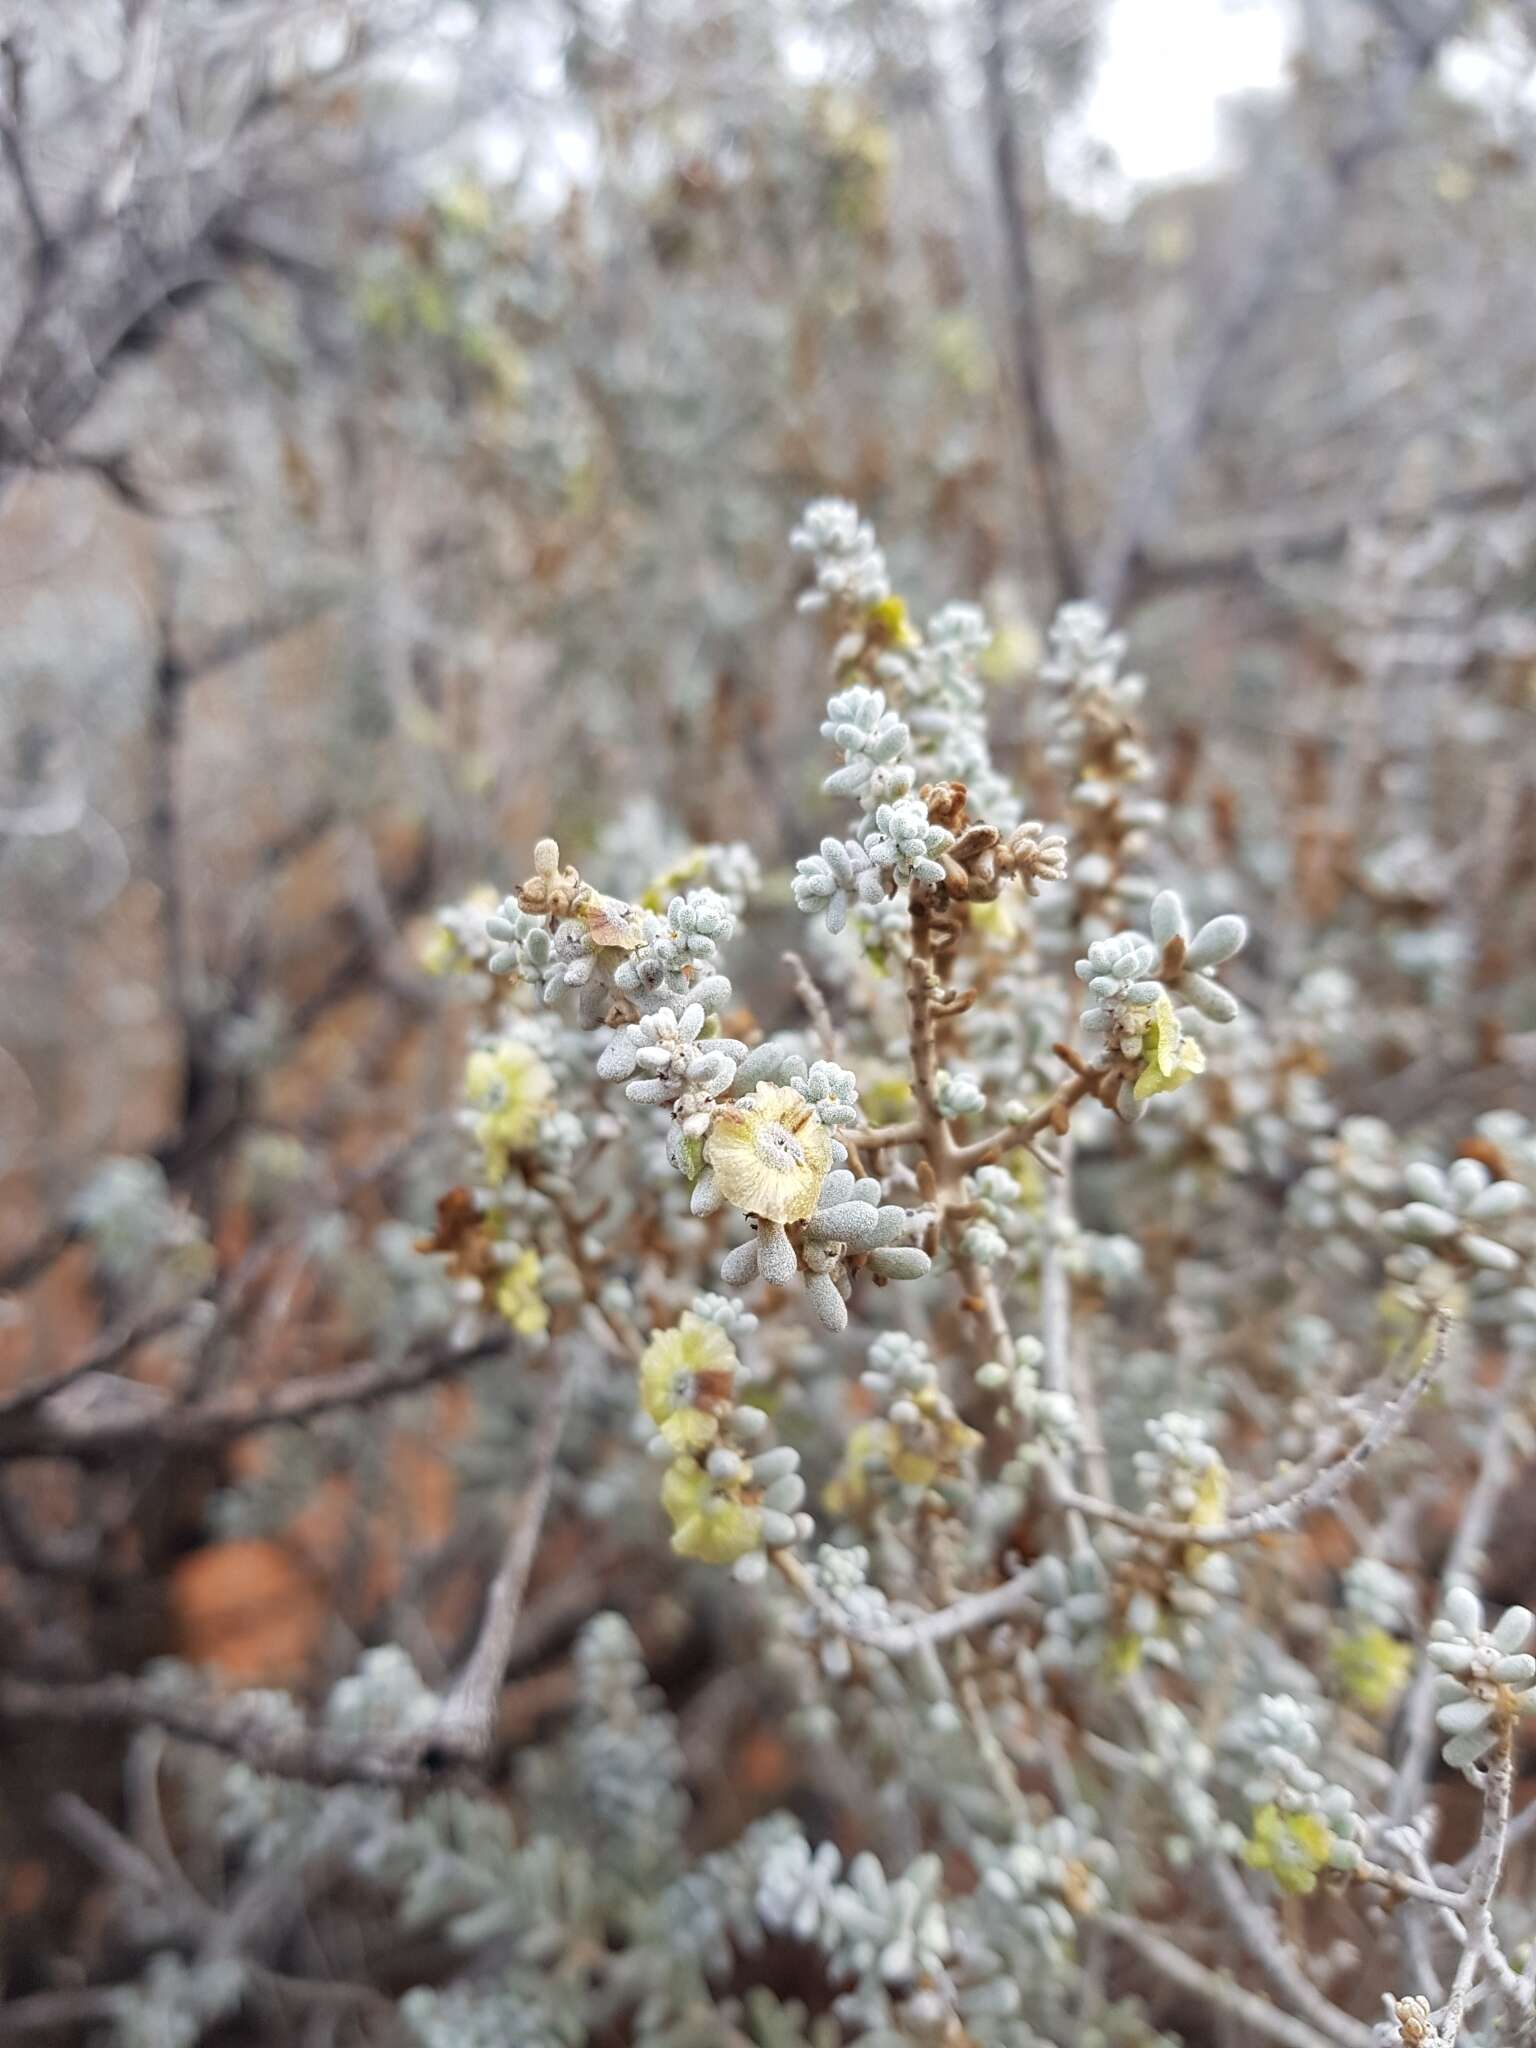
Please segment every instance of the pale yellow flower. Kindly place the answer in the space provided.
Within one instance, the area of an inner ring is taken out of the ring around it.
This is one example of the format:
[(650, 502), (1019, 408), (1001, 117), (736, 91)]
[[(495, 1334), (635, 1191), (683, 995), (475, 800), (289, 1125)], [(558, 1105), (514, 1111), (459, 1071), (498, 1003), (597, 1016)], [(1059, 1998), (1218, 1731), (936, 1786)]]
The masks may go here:
[(709, 858), (708, 848), (694, 845), (647, 885), (639, 897), (640, 906), (659, 914), (665, 911), (672, 898), (704, 880)]
[(1142, 1099), (1179, 1088), (1187, 1080), (1204, 1071), (1206, 1063), (1203, 1046), (1180, 1026), (1171, 1000), (1165, 991), (1159, 994), (1145, 1028), (1143, 1040), (1143, 1065), (1134, 1087), (1135, 1098)]
[(681, 1458), (669, 1468), (662, 1485), (662, 1504), (673, 1526), (672, 1549), (678, 1555), (711, 1564), (730, 1565), (762, 1546), (762, 1511), (739, 1498), (731, 1489), (716, 1489), (703, 1468), (690, 1458)]
[(554, 1099), (554, 1082), (549, 1070), (533, 1049), (517, 1040), (504, 1040), (493, 1047), (479, 1047), (468, 1056), (465, 1078), (466, 1100), (474, 1113), (473, 1128), (491, 1182), (500, 1182), (508, 1174), (510, 1155), (532, 1148)]
[(812, 1107), (795, 1090), (764, 1083), (743, 1100), (725, 1103), (715, 1115), (703, 1148), (722, 1198), (741, 1211), (781, 1225), (807, 1218), (814, 1210), (832, 1161), (831, 1138)]
[(824, 1489), (824, 1499), (829, 1512), (835, 1515), (856, 1515), (864, 1509), (870, 1498), (872, 1469), (888, 1462), (893, 1427), (883, 1419), (866, 1421), (857, 1425), (851, 1432), (845, 1448), (842, 1467)]
[(860, 1103), (865, 1118), (872, 1127), (904, 1120), (911, 1115), (914, 1098), (910, 1082), (904, 1073), (891, 1069), (883, 1071), (876, 1070), (868, 1079), (861, 1077)]
[(497, 1310), (517, 1334), (529, 1336), (542, 1334), (549, 1325), (549, 1310), (539, 1290), (542, 1267), (538, 1253), (532, 1248), (522, 1249), (503, 1271), (496, 1287), (495, 1302)]
[(1378, 1626), (1366, 1626), (1335, 1641), (1330, 1658), (1341, 1685), (1350, 1698), (1370, 1713), (1383, 1713), (1391, 1708), (1405, 1687), (1415, 1662), (1412, 1645), (1398, 1640)]
[(1253, 1833), (1244, 1847), (1244, 1860), (1253, 1868), (1269, 1871), (1284, 1891), (1295, 1896), (1306, 1896), (1317, 1889), (1319, 1873), (1328, 1867), (1335, 1839), (1324, 1818), (1312, 1812), (1285, 1813), (1271, 1802), (1258, 1809), (1254, 1817)]
[(641, 1396), (645, 1410), (667, 1443), (677, 1451), (701, 1451), (719, 1435), (718, 1412), (728, 1407), (738, 1360), (730, 1340), (720, 1327), (688, 1311), (676, 1327), (655, 1334), (647, 1345), (639, 1364)]
[(870, 1502), (873, 1474), (885, 1470), (902, 1486), (927, 1487), (939, 1479), (957, 1477), (964, 1459), (981, 1446), (982, 1436), (963, 1422), (942, 1395), (918, 1396), (915, 1401), (924, 1422), (905, 1431), (885, 1418), (860, 1423), (850, 1434), (841, 1470), (825, 1488), (824, 1500), (833, 1514), (858, 1515)]
[(1230, 1491), (1230, 1478), (1224, 1466), (1218, 1462), (1210, 1466), (1203, 1474), (1195, 1490), (1195, 1502), (1188, 1515), (1189, 1522), (1195, 1527), (1208, 1528), (1220, 1525), (1226, 1517)]
[(435, 977), (443, 977), (457, 971), (462, 957), (462, 949), (456, 936), (445, 926), (437, 924), (430, 931), (420, 949), (419, 962), (424, 972)]

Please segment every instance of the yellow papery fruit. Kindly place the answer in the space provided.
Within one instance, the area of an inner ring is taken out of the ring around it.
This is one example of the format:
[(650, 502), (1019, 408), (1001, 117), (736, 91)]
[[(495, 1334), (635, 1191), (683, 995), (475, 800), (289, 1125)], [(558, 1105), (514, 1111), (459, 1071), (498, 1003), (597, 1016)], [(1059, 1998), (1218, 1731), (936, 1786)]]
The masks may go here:
[(438, 925), (433, 928), (420, 949), (419, 963), (424, 972), (435, 977), (445, 976), (456, 970), (461, 955), (459, 946), (453, 934), (445, 927)]
[(669, 1467), (662, 1480), (661, 1499), (663, 1508), (675, 1528), (696, 1514), (709, 1494), (709, 1480), (703, 1468), (692, 1459), (681, 1458)]
[(812, 1107), (793, 1089), (762, 1083), (749, 1097), (723, 1105), (712, 1122), (703, 1150), (724, 1199), (742, 1212), (784, 1225), (811, 1216), (832, 1163), (831, 1138)]
[(1273, 1802), (1255, 1812), (1253, 1835), (1244, 1848), (1244, 1860), (1253, 1868), (1269, 1871), (1284, 1891), (1297, 1896), (1306, 1896), (1316, 1889), (1318, 1874), (1327, 1865), (1334, 1838), (1329, 1826), (1317, 1815), (1305, 1813), (1284, 1814)]
[(899, 595), (892, 595), (871, 605), (866, 615), (870, 626), (878, 636), (894, 645), (914, 645), (915, 641), (904, 600)]
[(725, 1493), (714, 1493), (705, 1470), (689, 1458), (672, 1465), (662, 1484), (662, 1502), (674, 1529), (671, 1547), (676, 1554), (705, 1563), (729, 1565), (761, 1547), (761, 1510)]
[(498, 1182), (506, 1177), (511, 1155), (533, 1147), (554, 1098), (554, 1082), (549, 1070), (533, 1049), (515, 1040), (505, 1040), (494, 1046), (476, 1048), (468, 1057), (465, 1076), (466, 1099), (474, 1115), (474, 1134), (481, 1147), (489, 1179)]
[(495, 1302), (497, 1311), (517, 1334), (527, 1336), (541, 1334), (548, 1328), (549, 1310), (540, 1293), (541, 1261), (537, 1252), (529, 1247), (521, 1251), (503, 1271), (496, 1287)]
[(1415, 1661), (1412, 1646), (1395, 1638), (1379, 1626), (1368, 1626), (1338, 1639), (1332, 1647), (1332, 1661), (1344, 1692), (1368, 1713), (1382, 1713), (1394, 1704), (1407, 1682)]
[(898, 1444), (887, 1455), (892, 1474), (904, 1485), (927, 1486), (936, 1477), (940, 1468), (938, 1458), (930, 1453), (903, 1447)]
[(868, 1421), (855, 1426), (848, 1438), (840, 1471), (825, 1487), (823, 1497), (828, 1511), (834, 1514), (855, 1514), (863, 1508), (869, 1498), (869, 1469), (873, 1464), (888, 1462), (892, 1432), (889, 1423)]
[(1108, 1673), (1113, 1679), (1122, 1679), (1133, 1675), (1142, 1665), (1144, 1650), (1143, 1637), (1134, 1633), (1126, 1633), (1112, 1639), (1107, 1647), (1105, 1661)]
[(1196, 1039), (1182, 1030), (1169, 997), (1165, 990), (1158, 997), (1145, 1030), (1143, 1048), (1143, 1065), (1134, 1087), (1134, 1096), (1140, 1099), (1175, 1090), (1195, 1075), (1204, 1071), (1206, 1063), (1203, 1048)]
[(911, 1114), (914, 1098), (910, 1082), (905, 1075), (890, 1070), (861, 1085), (861, 1102), (864, 1114), (871, 1128), (903, 1120)]
[(1018, 935), (1019, 925), (1012, 901), (1000, 895), (990, 902), (975, 903), (970, 906), (969, 919), (972, 930), (990, 942), (1000, 945), (1010, 944)]
[(667, 869), (648, 884), (639, 897), (640, 906), (659, 914), (665, 911), (672, 898), (703, 879), (709, 856), (704, 847), (692, 847)]
[(677, 1451), (698, 1451), (713, 1443), (720, 1432), (716, 1409), (728, 1402), (739, 1359), (724, 1330), (689, 1311), (676, 1327), (654, 1334), (642, 1355), (639, 1368), (641, 1404), (666, 1441)]
[(1224, 1466), (1218, 1463), (1208, 1468), (1203, 1474), (1196, 1489), (1194, 1506), (1188, 1519), (1194, 1526), (1208, 1528), (1218, 1525), (1225, 1520), (1230, 1492), (1229, 1476)]

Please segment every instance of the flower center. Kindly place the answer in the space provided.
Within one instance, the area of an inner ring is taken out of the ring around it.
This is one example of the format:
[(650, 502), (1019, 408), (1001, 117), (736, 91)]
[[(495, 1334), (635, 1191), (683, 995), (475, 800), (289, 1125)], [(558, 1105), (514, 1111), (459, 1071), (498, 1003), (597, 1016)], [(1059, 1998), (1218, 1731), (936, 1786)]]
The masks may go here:
[(778, 1171), (788, 1172), (805, 1163), (805, 1154), (802, 1146), (792, 1133), (780, 1123), (766, 1124), (755, 1133), (754, 1142), (758, 1157), (768, 1166)]

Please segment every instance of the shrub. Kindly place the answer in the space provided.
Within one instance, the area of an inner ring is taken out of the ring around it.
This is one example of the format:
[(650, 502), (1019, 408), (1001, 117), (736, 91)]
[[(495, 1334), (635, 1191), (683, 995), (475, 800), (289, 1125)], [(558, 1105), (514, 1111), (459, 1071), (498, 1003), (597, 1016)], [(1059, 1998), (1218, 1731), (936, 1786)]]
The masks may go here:
[[(177, 1923), (139, 1987), (114, 1994), (119, 2036), (196, 2038), (243, 1999), (322, 2000), (373, 2039), (381, 1985), (426, 2048), (490, 2042), (1085, 2044), (1155, 2041), (1170, 1990), (1200, 2039), (1199, 2005), (1282, 2044), (1524, 2039), (1536, 2021), (1527, 1929), (1502, 1886), (1521, 1724), (1536, 1678), (1524, 1606), (1486, 1620), (1473, 1587), (1536, 1344), (1536, 1132), (1510, 1112), (1483, 1117), (1445, 1161), (1326, 1098), (1332, 1022), (1305, 961), (1296, 987), (1248, 969), (1244, 920), (1180, 864), (1139, 719), (1144, 685), (1091, 605), (1060, 612), (1034, 694), (1064, 804), (1059, 831), (1032, 817), (991, 748), (981, 615), (951, 604), (920, 630), (855, 507), (820, 501), (793, 534), (830, 639), (825, 835), (776, 902), (743, 846), (692, 848), (666, 877), (590, 878), (548, 838), (499, 909), (480, 894), (444, 914), (432, 964), (459, 979), (473, 1015), (459, 1120), (463, 1165), (416, 1257), (475, 1403), (462, 1454), (465, 1489), (521, 1485), (503, 1556), (459, 1676), (437, 1687), (398, 1645), (370, 1648), (312, 1721), (283, 1694), (211, 1700), (185, 1670), (51, 1694), (54, 1711), (160, 1723), (176, 1735), (185, 1827), (222, 1841), (242, 1880), (229, 1911), (186, 1903), (163, 1870), (132, 1908)], [(694, 1765), (627, 1620), (605, 1612), (581, 1632), (568, 1725), (515, 1757), (510, 1791), (486, 1782), (509, 1661), (545, 1516), (675, 1567), (730, 1658), (718, 1681), (781, 1716), (796, 1810), (744, 1812), (730, 1840), (706, 1842), (689, 1819)], [(274, 1969), (275, 1885), (342, 1927), (366, 1899), (370, 1936), (350, 1990)], [(731, 973), (754, 935), (800, 917), (781, 992), (748, 1002)], [(1443, 1850), (1431, 1785), (1438, 1751), (1481, 1813), (1470, 1848)], [(80, 1213), (107, 1258), (127, 1227), (103, 1183)], [(1432, 1511), (1452, 1524), (1437, 1585), (1425, 1586), (1417, 1526)], [(181, 1219), (135, 1202), (134, 1225), (183, 1243)]]

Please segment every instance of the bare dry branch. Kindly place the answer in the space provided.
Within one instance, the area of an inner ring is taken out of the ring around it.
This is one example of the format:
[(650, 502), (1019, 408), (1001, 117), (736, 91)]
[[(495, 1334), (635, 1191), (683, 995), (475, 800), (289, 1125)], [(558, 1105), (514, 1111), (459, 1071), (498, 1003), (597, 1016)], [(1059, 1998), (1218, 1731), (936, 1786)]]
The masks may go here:
[(1019, 403), (1052, 569), (1056, 605), (1082, 593), (1082, 570), (1069, 519), (1066, 461), (1053, 396), (1039, 291), (1022, 188), (1022, 169), (1008, 79), (1009, 0), (987, 0), (988, 35), (983, 61), (993, 183), (1001, 218), (1008, 281), (1011, 355)]
[(1419, 83), (1445, 41), (1455, 33), (1467, 11), (1466, 0), (1454, 0), (1422, 34), (1402, 43), (1381, 67), (1340, 140), (1325, 157), (1320, 184), (1286, 164), (1278, 144), (1254, 182), (1259, 195), (1251, 207), (1240, 208), (1214, 276), (1218, 282), (1209, 318), (1181, 359), (1178, 371), (1129, 465), (1094, 558), (1088, 588), (1112, 616), (1125, 604), (1143, 550), (1173, 501), (1204, 438), (1231, 372), (1259, 322), (1281, 293), (1301, 258), (1332, 232), (1356, 177), (1400, 133)]
[(391, 1366), (365, 1360), (332, 1373), (296, 1378), (264, 1393), (241, 1389), (180, 1408), (170, 1404), (135, 1415), (50, 1414), (47, 1408), (14, 1416), (0, 1431), (0, 1460), (45, 1457), (91, 1458), (132, 1449), (180, 1450), (213, 1447), (257, 1431), (414, 1393), (507, 1352), (509, 1339), (502, 1330), (463, 1346), (418, 1354)]
[(563, 1425), (577, 1377), (577, 1368), (569, 1363), (553, 1366), (534, 1438), (532, 1472), (515, 1513), (500, 1566), (488, 1592), (480, 1631), (470, 1657), (446, 1700), (433, 1743), (436, 1752), (455, 1757), (482, 1758), (490, 1748), (494, 1736), (497, 1707), (552, 1486)]

